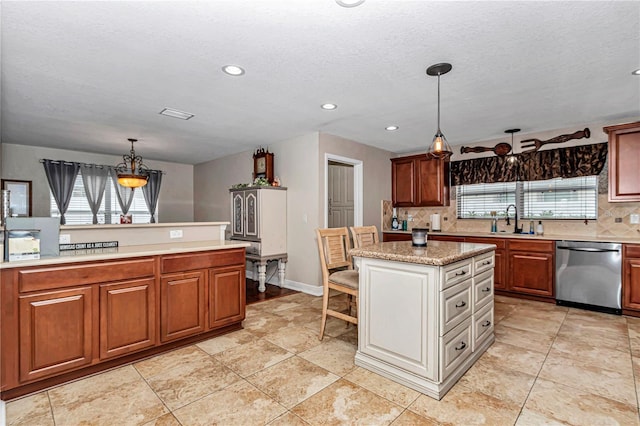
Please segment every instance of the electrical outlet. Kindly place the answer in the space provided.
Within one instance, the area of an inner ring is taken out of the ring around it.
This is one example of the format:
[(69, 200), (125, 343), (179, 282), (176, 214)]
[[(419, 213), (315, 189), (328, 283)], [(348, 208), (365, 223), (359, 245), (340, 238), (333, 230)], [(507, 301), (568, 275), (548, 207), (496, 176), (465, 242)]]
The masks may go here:
[(640, 214), (631, 214), (630, 217), (630, 223), (633, 224), (640, 224)]
[(59, 244), (70, 244), (71, 242), (70, 234), (59, 234)]
[(614, 219), (615, 223), (622, 223), (622, 219), (621, 217), (617, 217)]
[(407, 215), (407, 220), (408, 222), (412, 222), (413, 220), (413, 216), (410, 214)]
[(173, 239), (178, 238), (182, 238), (183, 236), (183, 231), (181, 230), (170, 230), (170, 238)]

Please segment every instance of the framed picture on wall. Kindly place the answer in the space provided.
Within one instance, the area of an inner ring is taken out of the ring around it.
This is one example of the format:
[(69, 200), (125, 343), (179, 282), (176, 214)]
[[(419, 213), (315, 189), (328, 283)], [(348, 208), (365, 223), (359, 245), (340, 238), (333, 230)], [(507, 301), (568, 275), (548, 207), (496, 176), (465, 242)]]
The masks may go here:
[(11, 216), (32, 216), (32, 181), (18, 180), (2, 179), (1, 182), (3, 190), (10, 190), (10, 200)]

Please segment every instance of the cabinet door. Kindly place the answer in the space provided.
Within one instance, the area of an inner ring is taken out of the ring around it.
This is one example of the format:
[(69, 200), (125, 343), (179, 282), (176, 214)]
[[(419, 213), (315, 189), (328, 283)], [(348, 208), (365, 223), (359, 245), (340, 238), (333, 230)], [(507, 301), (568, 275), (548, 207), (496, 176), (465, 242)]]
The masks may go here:
[(449, 206), (449, 190), (448, 163), (443, 160), (428, 157), (425, 155), (415, 160), (417, 173), (416, 186), (416, 195), (415, 204), (418, 206)]
[(415, 203), (415, 178), (416, 176), (415, 163), (413, 158), (401, 158), (397, 159), (392, 159), (392, 200), (393, 206), (413, 206)]
[(154, 346), (156, 342), (156, 328), (155, 281), (152, 277), (147, 279), (107, 284), (100, 285), (100, 358), (103, 359), (126, 354), (135, 351)]
[(504, 249), (497, 249), (495, 252), (494, 282), (494, 288), (499, 289), (506, 289), (507, 285), (507, 281), (505, 276), (506, 272), (506, 257)]
[(192, 272), (161, 276), (161, 341), (164, 342), (189, 336), (205, 331), (205, 295), (206, 275), (205, 271), (196, 271)]
[(91, 364), (93, 331), (92, 326), (92, 287), (83, 287), (65, 290), (19, 296), (20, 328), (20, 381), (27, 381), (74, 369)]
[(259, 234), (259, 227), (258, 194), (258, 190), (250, 190), (245, 192), (245, 236), (257, 238)]
[(608, 127), (604, 129), (609, 133), (609, 201), (619, 201), (623, 202), (636, 201), (640, 201), (640, 122), (624, 125)]
[(232, 202), (232, 237), (244, 237), (244, 192), (231, 192)]
[(553, 255), (548, 253), (532, 252), (510, 252), (509, 259), (510, 269), (509, 267), (510, 277), (509, 290), (535, 295), (552, 297), (554, 295), (553, 288)]
[(216, 328), (242, 321), (245, 316), (246, 294), (245, 269), (244, 265), (230, 267), (211, 269), (209, 273), (209, 287), (208, 291), (209, 305), (209, 328)]
[(623, 298), (622, 307), (625, 309), (629, 309), (640, 310), (640, 258), (624, 259), (623, 270), (624, 273), (623, 278)]
[(412, 235), (408, 233), (383, 233), (383, 242), (396, 241), (411, 241), (412, 239)]

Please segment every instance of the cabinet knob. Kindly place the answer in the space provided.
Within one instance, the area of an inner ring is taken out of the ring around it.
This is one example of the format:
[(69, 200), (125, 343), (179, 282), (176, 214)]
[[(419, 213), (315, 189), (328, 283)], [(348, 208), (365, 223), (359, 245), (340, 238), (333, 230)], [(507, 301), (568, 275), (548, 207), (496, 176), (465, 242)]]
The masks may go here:
[(485, 287), (487, 288), (480, 290), (483, 292), (490, 292), (491, 288), (490, 290), (490, 287)]
[(466, 306), (466, 302), (464, 301), (462, 301), (455, 305), (456, 308), (461, 308), (465, 306)]
[(466, 271), (463, 270), (463, 271), (458, 272), (454, 275), (457, 276), (461, 276), (466, 274)]
[(487, 327), (491, 325), (491, 321), (487, 320), (481, 324), (481, 326), (486, 328)]
[(486, 261), (482, 263), (483, 266), (488, 265), (492, 264), (491, 263), (491, 261)]

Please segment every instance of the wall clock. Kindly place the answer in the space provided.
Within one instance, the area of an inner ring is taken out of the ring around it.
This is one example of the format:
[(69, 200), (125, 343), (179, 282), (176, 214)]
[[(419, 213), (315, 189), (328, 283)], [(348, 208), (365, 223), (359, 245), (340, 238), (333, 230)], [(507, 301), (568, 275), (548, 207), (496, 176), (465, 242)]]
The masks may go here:
[(254, 169), (253, 178), (255, 179), (261, 177), (266, 178), (271, 184), (274, 179), (274, 154), (269, 152), (263, 148), (259, 148), (253, 155), (254, 163)]

